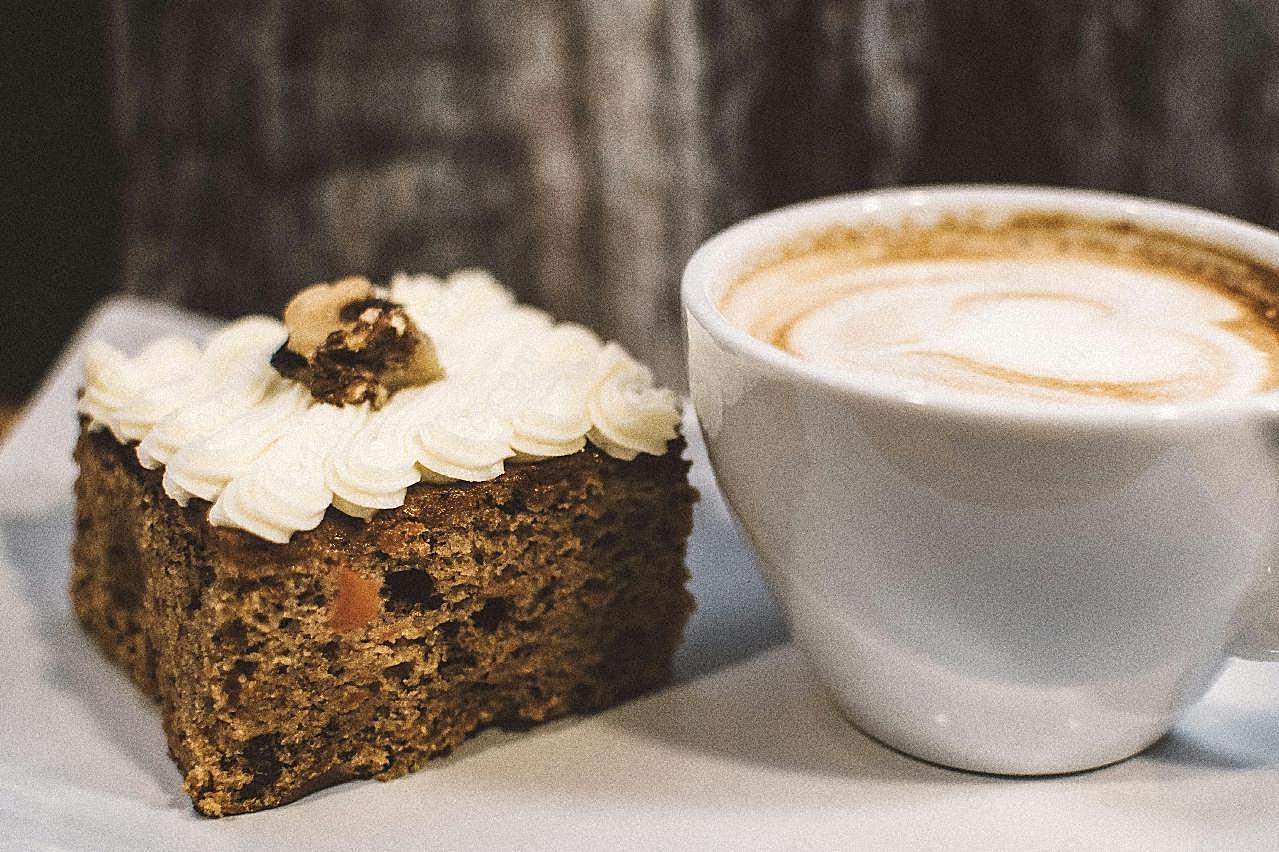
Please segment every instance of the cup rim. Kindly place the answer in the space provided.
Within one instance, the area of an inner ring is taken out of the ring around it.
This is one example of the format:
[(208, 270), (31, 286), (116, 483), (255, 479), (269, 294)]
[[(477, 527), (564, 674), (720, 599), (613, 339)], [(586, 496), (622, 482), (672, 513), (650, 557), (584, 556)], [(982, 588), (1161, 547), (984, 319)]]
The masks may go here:
[(1223, 214), (1181, 204), (1111, 192), (1030, 185), (990, 184), (938, 184), (905, 186), (834, 195), (788, 205), (744, 219), (716, 233), (700, 245), (685, 265), (680, 286), (683, 309), (721, 346), (767, 368), (837, 392), (871, 398), (882, 403), (982, 420), (994, 419), (1082, 426), (1169, 427), (1279, 414), (1279, 389), (1239, 398), (1158, 405), (1118, 402), (1095, 406), (1014, 398), (1005, 400), (937, 390), (908, 390), (873, 374), (859, 375), (804, 360), (755, 338), (728, 322), (711, 294), (718, 270), (755, 248), (824, 224), (863, 221), (902, 213), (985, 208), (997, 214), (1038, 211), (1076, 214), (1104, 220), (1127, 219), (1143, 226), (1184, 235), (1233, 250), (1279, 268), (1279, 232)]

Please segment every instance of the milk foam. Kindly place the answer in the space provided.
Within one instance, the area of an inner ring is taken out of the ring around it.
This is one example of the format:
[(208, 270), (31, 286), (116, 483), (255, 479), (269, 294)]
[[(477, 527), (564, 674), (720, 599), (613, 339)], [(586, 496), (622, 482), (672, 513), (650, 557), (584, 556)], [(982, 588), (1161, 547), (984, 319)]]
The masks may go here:
[(876, 374), (921, 390), (938, 386), (982, 396), (1090, 403), (1123, 402), (1168, 403), (1246, 396), (1268, 388), (1279, 349), (1279, 337), (1250, 310), (1229, 295), (1171, 271), (1109, 262), (1104, 258), (1045, 257), (908, 260), (843, 267), (800, 256), (735, 282), (720, 306), (730, 321), (757, 337), (806, 360), (858, 374)]

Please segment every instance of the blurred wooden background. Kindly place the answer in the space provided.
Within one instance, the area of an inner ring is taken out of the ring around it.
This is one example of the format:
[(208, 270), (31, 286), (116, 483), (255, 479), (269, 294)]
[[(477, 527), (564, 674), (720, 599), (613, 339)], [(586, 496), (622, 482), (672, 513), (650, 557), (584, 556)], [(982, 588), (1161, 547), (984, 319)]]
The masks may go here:
[(1279, 4), (1194, 0), (1059, 3), (1054, 0), (771, 0), (351, 0), (183, 0), (158, 4), (104, 0), (99, 28), (109, 144), (98, 157), (112, 189), (102, 208), (111, 223), (107, 286), (153, 294), (219, 314), (276, 309), (298, 285), (353, 272), (442, 271), (469, 264), (490, 267), (526, 298), (619, 338), (678, 385), (683, 356), (676, 289), (681, 263), (705, 235), (748, 214), (803, 198), (872, 186), (935, 181), (1020, 181), (1108, 188), (1184, 201), (1279, 227)]

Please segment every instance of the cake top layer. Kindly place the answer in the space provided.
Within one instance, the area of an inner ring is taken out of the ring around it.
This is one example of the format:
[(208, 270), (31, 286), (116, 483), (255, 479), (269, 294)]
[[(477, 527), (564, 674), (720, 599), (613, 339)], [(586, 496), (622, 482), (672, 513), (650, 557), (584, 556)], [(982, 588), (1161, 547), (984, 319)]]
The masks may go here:
[(655, 386), (651, 372), (614, 343), (605, 343), (583, 325), (554, 322), (545, 312), (519, 303), (486, 272), (464, 271), (442, 280), (429, 276), (398, 276), (377, 296), (399, 304), (432, 345), (443, 377), (378, 398), (342, 405), (316, 399), (306, 384), (280, 375), (270, 362), (289, 337), (284, 323), (255, 315), (231, 323), (213, 334), (202, 349), (187, 339), (165, 337), (132, 358), (99, 341), (88, 349), (80, 410), (93, 430), (106, 428), (122, 443), (136, 442), (138, 461), (148, 469), (162, 468), (165, 493), (185, 506), (193, 497), (210, 502), (210, 523), (242, 529), (271, 542), (285, 543), (295, 531), (315, 528), (330, 505), (357, 518), (402, 505), (408, 487), (418, 482), (479, 481), (501, 476), (507, 462), (530, 462), (580, 451), (588, 441), (610, 456), (628, 460), (643, 452), (661, 456), (677, 433), (680, 412), (673, 392)]

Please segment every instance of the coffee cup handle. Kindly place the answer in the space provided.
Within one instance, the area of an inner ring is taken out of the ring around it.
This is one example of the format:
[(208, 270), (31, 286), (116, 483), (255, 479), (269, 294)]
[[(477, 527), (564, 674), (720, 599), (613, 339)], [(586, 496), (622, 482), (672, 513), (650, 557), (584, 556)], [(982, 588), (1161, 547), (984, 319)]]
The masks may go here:
[(1232, 656), (1246, 660), (1266, 662), (1279, 662), (1279, 566), (1272, 566), (1262, 576), (1247, 598), (1236, 619), (1237, 630), (1228, 650)]

